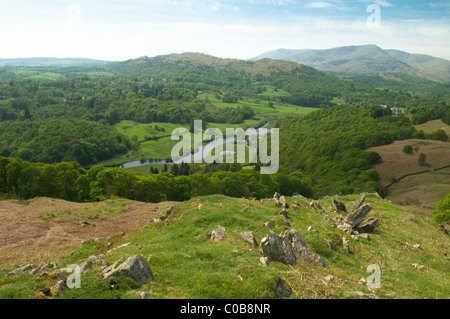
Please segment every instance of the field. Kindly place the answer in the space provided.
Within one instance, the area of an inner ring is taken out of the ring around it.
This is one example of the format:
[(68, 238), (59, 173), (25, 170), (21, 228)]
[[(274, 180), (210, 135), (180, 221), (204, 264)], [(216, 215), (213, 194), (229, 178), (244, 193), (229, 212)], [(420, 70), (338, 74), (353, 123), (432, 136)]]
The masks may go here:
[[(124, 120), (115, 125), (117, 131), (130, 138), (134, 136), (140, 142), (138, 150), (131, 151), (127, 154), (99, 163), (105, 165), (113, 165), (133, 161), (140, 160), (142, 157), (146, 159), (165, 159), (171, 156), (172, 147), (178, 143), (171, 140), (170, 136), (173, 130), (177, 128), (185, 128), (190, 129), (188, 125), (155, 122), (146, 124), (127, 120)], [(215, 127), (225, 133), (227, 128), (257, 128), (263, 125), (268, 121), (272, 121), (276, 119), (290, 115), (304, 115), (315, 111), (318, 109), (295, 106), (277, 102), (276, 98), (281, 96), (289, 94), (282, 90), (274, 91), (273, 87), (266, 85), (266, 91), (260, 95), (271, 97), (273, 101), (273, 107), (269, 107), (268, 101), (257, 99), (252, 99), (246, 98), (236, 103), (224, 103), (212, 93), (203, 93), (198, 95), (199, 98), (204, 100), (208, 103), (220, 108), (231, 107), (237, 107), (245, 105), (250, 106), (256, 113), (255, 119), (247, 120), (240, 124), (216, 123), (208, 123), (208, 127)], [(152, 137), (154, 140), (147, 140)]]
[[(175, 298), (202, 299), (206, 298), (257, 299), (281, 298), (276, 295), (277, 282), (283, 280), (291, 290), (290, 298), (388, 298), (448, 298), (450, 294), (448, 261), (445, 256), (450, 243), (448, 237), (429, 216), (408, 211), (369, 193), (365, 202), (374, 208), (367, 217), (379, 218), (380, 225), (368, 240), (363, 238), (357, 240), (334, 226), (331, 220), (336, 214), (332, 209), (332, 197), (322, 198), (320, 202), (324, 209), (318, 210), (309, 207), (310, 200), (300, 196), (286, 199), (293, 206), (288, 210), (293, 226), (286, 226), (273, 199), (259, 201), (230, 198), (218, 195), (195, 198), (187, 202), (177, 203), (166, 222), (145, 223), (172, 203), (147, 204), (115, 199), (93, 204), (77, 204), (41, 198), (24, 203), (12, 201), (0, 202), (1, 207), (9, 213), (0, 226), (15, 234), (7, 239), (1, 237), (0, 271), (0, 298), (40, 298), (38, 291), (54, 284), (53, 280), (40, 277), (40, 273), (10, 277), (5, 274), (20, 264), (57, 261), (61, 268), (71, 264), (80, 264), (89, 256), (103, 256), (104, 260), (111, 263), (123, 257), (139, 254), (147, 259), (155, 276), (155, 280), (141, 287), (128, 278), (115, 278), (118, 287), (113, 288), (100, 276), (101, 266), (96, 265), (81, 274), (81, 289), (68, 289), (56, 298), (141, 298), (139, 292), (146, 291), (151, 298), (158, 299)], [(297, 230), (316, 253), (320, 254), (328, 264), (327, 268), (303, 264), (290, 266), (277, 262), (265, 266), (260, 263), (261, 251), (241, 238), (239, 231), (253, 231), (258, 242), (271, 231), (278, 233), (292, 228)], [(373, 263), (381, 268), (381, 288), (371, 290), (360, 280), (371, 275), (365, 270)], [(222, 241), (211, 241), (208, 236), (219, 225), (225, 227), (226, 235)], [(358, 195), (336, 197), (349, 207)], [(342, 247), (342, 236), (349, 241), (351, 253), (346, 253)], [(323, 239), (329, 239), (337, 249), (331, 250)], [(93, 240), (80, 247), (81, 240), (103, 238)], [(272, 226), (269, 230), (263, 226), (268, 220)], [(306, 231), (313, 224), (315, 232)], [(129, 246), (110, 251), (124, 244)], [(418, 243), (421, 249), (413, 248)], [(332, 280), (325, 279), (331, 274)]]
[[(382, 163), (374, 165), (373, 168), (379, 171), (381, 178), (380, 185), (386, 187), (394, 181), (405, 175), (428, 170), (430, 172), (404, 178), (389, 187), (389, 193), (387, 198), (400, 203), (409, 203), (414, 204), (428, 208), (433, 208), (436, 202), (445, 197), (446, 194), (450, 193), (450, 179), (449, 177), (450, 169), (435, 171), (434, 170), (450, 164), (450, 143), (441, 141), (421, 140), (416, 140), (412, 140), (396, 141), (392, 144), (368, 149), (368, 151), (374, 151), (379, 153), (382, 158)], [(410, 145), (414, 148), (419, 148), (414, 153), (409, 155), (402, 152), (405, 145)], [(418, 158), (421, 153), (426, 154), (426, 164), (422, 166), (418, 164)]]
[(417, 130), (421, 130), (425, 132), (426, 133), (432, 133), (439, 129), (444, 131), (449, 137), (450, 135), (450, 126), (446, 124), (441, 120), (433, 120), (426, 123), (418, 125), (414, 125), (414, 126)]

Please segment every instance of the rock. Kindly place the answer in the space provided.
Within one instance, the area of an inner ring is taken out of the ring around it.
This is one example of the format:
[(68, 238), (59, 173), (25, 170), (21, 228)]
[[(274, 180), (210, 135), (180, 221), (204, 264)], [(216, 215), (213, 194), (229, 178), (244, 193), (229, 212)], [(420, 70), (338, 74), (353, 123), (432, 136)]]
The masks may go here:
[(210, 238), (211, 240), (222, 241), (224, 240), (224, 237), (226, 233), (226, 229), (223, 227), (219, 225), (216, 229), (212, 231)]
[(82, 273), (86, 273), (88, 269), (93, 268), (91, 267), (95, 264), (94, 263), (92, 260), (88, 260), (84, 262), (80, 265), (80, 270)]
[(332, 241), (327, 239), (324, 239), (327, 245), (332, 251), (336, 251), (336, 249)]
[(309, 206), (315, 209), (321, 209), (319, 210), (323, 209), (323, 208), (319, 202), (317, 201), (312, 201)]
[(279, 237), (272, 231), (265, 237), (261, 241), (261, 246), (264, 257), (267, 257), (271, 261), (278, 261), (288, 265), (305, 264), (311, 264), (320, 265), (327, 268), (326, 262), (319, 255), (314, 252), (299, 233), (296, 230), (292, 229), (281, 233)]
[(342, 239), (343, 246), (343, 250), (348, 253), (350, 254), (351, 252), (349, 245), (349, 243), (345, 236)]
[(371, 211), (371, 207), (367, 205), (364, 205), (354, 211), (350, 212), (348, 216), (344, 219), (344, 222), (348, 224), (353, 228), (357, 228), (364, 220), (367, 214)]
[(276, 282), (276, 286), (275, 291), (277, 296), (280, 297), (287, 297), (291, 296), (292, 292), (291, 288), (290, 287), (286, 282), (281, 279), (278, 279)]
[(287, 208), (290, 206), (288, 205), (285, 197), (284, 195), (280, 197), (279, 201), (282, 207)]
[(131, 242), (127, 243), (126, 243), (117, 247), (111, 249), (106, 252), (109, 253), (115, 250), (126, 247), (131, 245)]
[(266, 229), (270, 229), (272, 227), (270, 222), (266, 222), (265, 221), (264, 226)]
[(69, 289), (68, 288), (65, 281), (63, 280), (59, 280), (54, 286), (50, 288), (50, 295), (53, 296), (57, 296), (59, 295), (67, 289)]
[(55, 262), (54, 262), (47, 264), (43, 264), (40, 268), (40, 270), (46, 271), (50, 269), (55, 269), (59, 268), (59, 265)]
[(415, 244), (414, 246), (413, 244), (413, 249), (416, 250), (422, 250), (422, 248), (420, 244)]
[(259, 260), (261, 264), (265, 266), (269, 266), (270, 265), (270, 261), (268, 257), (260, 257), (260, 259)]
[(276, 191), (273, 197), (273, 198), (277, 205), (277, 207), (281, 207), (281, 204), (280, 199), (281, 195), (277, 192)]
[(379, 297), (373, 294), (366, 294), (362, 292), (359, 292), (358, 290), (357, 295), (365, 299), (379, 299)]
[(355, 211), (360, 208), (363, 203), (364, 203), (366, 195), (365, 193), (362, 193), (356, 201), (355, 201), (350, 210), (350, 214), (351, 213)]
[(332, 283), (334, 280), (334, 276), (332, 275), (328, 275), (324, 277), (325, 282), (328, 283)]
[(134, 279), (137, 283), (142, 284), (146, 284), (154, 279), (154, 275), (146, 259), (141, 255), (130, 256), (128, 259), (121, 258), (112, 265), (106, 268), (102, 272), (103, 278), (106, 279), (110, 277), (120, 277), (125, 276)]
[(342, 202), (338, 201), (334, 199), (332, 200), (335, 211), (341, 214), (343, 213), (347, 214), (347, 210), (345, 204)]
[(358, 235), (352, 234), (351, 236), (354, 240), (359, 241), (359, 239)]
[(20, 267), (8, 273), (7, 276), (11, 276), (22, 275), (26, 274), (27, 275), (34, 274), (37, 270), (37, 266), (33, 264), (28, 264), (28, 265)]
[(136, 294), (139, 294), (137, 295), (141, 297), (141, 299), (150, 299), (152, 295), (152, 293), (148, 291), (144, 290), (140, 291)]
[(169, 217), (173, 210), (173, 207), (168, 207), (170, 208), (167, 208), (164, 212), (160, 213), (159, 217), (161, 220), (165, 220)]
[(317, 227), (316, 225), (312, 225), (307, 228), (307, 232), (312, 233), (318, 233), (319, 231), (318, 232)]
[(258, 247), (258, 242), (256, 240), (253, 232), (240, 232), (240, 235), (249, 243), (253, 246), (256, 247)]
[(358, 282), (359, 285), (363, 285), (367, 283), (365, 282), (367, 282), (365, 278), (361, 278)]
[(367, 233), (373, 233), (375, 229), (379, 226), (379, 220), (374, 218), (369, 218), (371, 219), (363, 220), (361, 223), (356, 229), (358, 232)]
[(359, 237), (363, 238), (369, 241), (370, 241), (370, 235), (367, 233), (361, 233), (363, 234), (359, 234)]

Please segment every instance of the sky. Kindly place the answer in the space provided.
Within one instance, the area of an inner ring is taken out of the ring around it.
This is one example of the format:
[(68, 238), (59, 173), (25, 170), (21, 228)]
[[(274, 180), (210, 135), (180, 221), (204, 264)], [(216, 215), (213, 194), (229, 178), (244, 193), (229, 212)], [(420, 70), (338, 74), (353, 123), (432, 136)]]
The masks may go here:
[(249, 59), (268, 51), (280, 48), (291, 49), (325, 49), (339, 46), (373, 44), (385, 49), (396, 49), (414, 53), (428, 54), (450, 60), (450, 0), (418, 1), (414, 0), (242, 0), (39, 0), (0, 0), (0, 58), (35, 57), (79, 57), (115, 61), (121, 61), (139, 57), (188, 52), (199, 52), (223, 58)]

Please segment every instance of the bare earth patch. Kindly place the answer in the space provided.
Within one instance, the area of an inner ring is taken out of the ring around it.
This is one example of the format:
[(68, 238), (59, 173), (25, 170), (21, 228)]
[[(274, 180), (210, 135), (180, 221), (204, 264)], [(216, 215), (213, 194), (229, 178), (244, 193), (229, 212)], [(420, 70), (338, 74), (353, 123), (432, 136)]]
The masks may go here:
[(175, 202), (145, 203), (119, 199), (108, 200), (100, 203), (75, 203), (62, 200), (46, 198), (37, 198), (26, 201), (0, 201), (0, 269), (23, 263), (37, 263), (66, 257), (85, 240), (97, 238), (107, 238), (118, 235), (122, 232), (130, 232), (144, 226), (148, 221), (158, 217), (159, 213), (169, 207), (174, 206)]

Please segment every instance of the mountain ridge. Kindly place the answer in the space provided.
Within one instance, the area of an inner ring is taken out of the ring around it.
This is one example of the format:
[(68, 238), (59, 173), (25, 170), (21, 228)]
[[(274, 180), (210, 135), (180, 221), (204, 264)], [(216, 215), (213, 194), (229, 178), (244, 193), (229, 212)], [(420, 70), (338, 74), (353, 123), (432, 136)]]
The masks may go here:
[(389, 74), (404, 74), (421, 77), (436, 81), (450, 81), (450, 62), (444, 59), (422, 54), (413, 54), (398, 50), (385, 50), (375, 45), (371, 45), (353, 46), (345, 46), (328, 49), (317, 50), (309, 49), (294, 50), (288, 49), (281, 49), (269, 51), (249, 60), (255, 61), (265, 58), (279, 59), (292, 61), (313, 67), (318, 70), (337, 73), (352, 74), (362, 74), (375, 75), (388, 73)]

